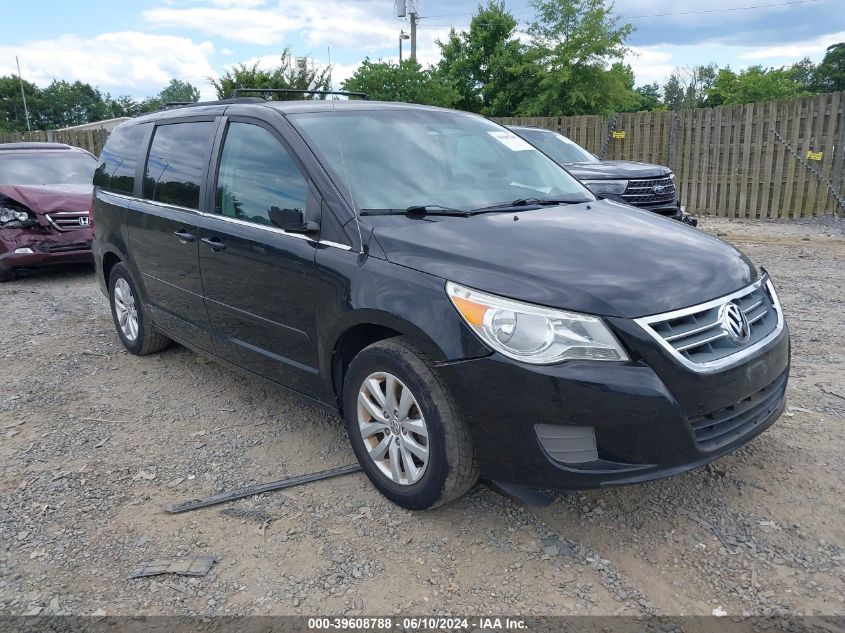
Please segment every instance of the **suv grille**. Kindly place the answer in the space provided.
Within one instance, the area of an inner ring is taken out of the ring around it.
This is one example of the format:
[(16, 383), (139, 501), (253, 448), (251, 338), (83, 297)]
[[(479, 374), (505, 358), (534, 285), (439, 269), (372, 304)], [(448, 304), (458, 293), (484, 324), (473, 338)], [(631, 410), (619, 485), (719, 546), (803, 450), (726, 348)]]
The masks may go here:
[(784, 397), (788, 373), (784, 372), (775, 381), (748, 397), (730, 406), (690, 421), (697, 443), (702, 450), (715, 450), (745, 435), (770, 416), (780, 405)]
[[(635, 320), (681, 363), (696, 371), (716, 370), (738, 361), (752, 351), (764, 345), (781, 331), (783, 324), (783, 317), (771, 282), (766, 278), (738, 292), (697, 306), (664, 314), (641, 318)], [(735, 303), (745, 316), (750, 331), (747, 340), (740, 342), (731, 337), (720, 316), (723, 307), (729, 303)]]
[[(643, 207), (659, 206), (674, 203), (676, 195), (674, 180), (669, 176), (661, 178), (653, 179), (630, 180), (625, 191), (622, 196), (626, 203), (636, 206)], [(658, 192), (654, 191), (657, 187)]]
[[(59, 231), (67, 231), (78, 230), (89, 226), (90, 216), (87, 211), (60, 211), (46, 214), (46, 216), (51, 225)], [(85, 218), (84, 224), (80, 224), (80, 218)]]

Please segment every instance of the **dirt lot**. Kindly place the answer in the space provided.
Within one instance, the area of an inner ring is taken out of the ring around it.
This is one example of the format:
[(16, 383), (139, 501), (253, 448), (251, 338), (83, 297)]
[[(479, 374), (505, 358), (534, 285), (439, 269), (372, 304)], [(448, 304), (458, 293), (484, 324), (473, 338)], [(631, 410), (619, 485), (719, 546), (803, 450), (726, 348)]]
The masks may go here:
[[(647, 485), (563, 496), (547, 509), (525, 508), (479, 485), (459, 502), (435, 511), (413, 513), (388, 505), (360, 474), (173, 517), (162, 512), (161, 505), (249, 483), (271, 480), (353, 462), (341, 422), (325, 413), (176, 346), (158, 356), (138, 358), (124, 352), (114, 332), (107, 305), (88, 269), (36, 275), (0, 287), (0, 613), (217, 614), (370, 613), (672, 614), (839, 614), (845, 613), (845, 269), (845, 222), (759, 223), (705, 219), (701, 227), (739, 245), (774, 276), (793, 336), (793, 366), (787, 414), (768, 432), (737, 453), (696, 472)], [(214, 554), (220, 561), (205, 578), (126, 579), (141, 561), (191, 554)]]

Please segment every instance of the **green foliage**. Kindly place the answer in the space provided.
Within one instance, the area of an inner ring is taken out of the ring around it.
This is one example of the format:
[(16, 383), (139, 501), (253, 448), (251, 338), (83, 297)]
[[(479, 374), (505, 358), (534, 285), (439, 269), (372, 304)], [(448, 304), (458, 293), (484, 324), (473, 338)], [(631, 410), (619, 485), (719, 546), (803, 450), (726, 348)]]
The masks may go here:
[(446, 107), (454, 106), (460, 97), (454, 87), (438, 78), (434, 69), (423, 69), (416, 61), (403, 61), (401, 65), (390, 62), (374, 62), (366, 58), (353, 75), (342, 84), (344, 90), (368, 93), (371, 99), (386, 101), (398, 101)]
[[(24, 85), (32, 129), (54, 129), (125, 116), (132, 116), (160, 109), (164, 103), (171, 101), (198, 101), (200, 91), (188, 82), (174, 79), (157, 96), (145, 99), (139, 102), (128, 96), (113, 97), (107, 93), (103, 93), (89, 84), (78, 81), (72, 82), (54, 80), (48, 87), (41, 89), (25, 80)], [(15, 76), (0, 77), (0, 131), (23, 131), (27, 129), (21, 97), (19, 79)]]
[(785, 99), (797, 97), (807, 93), (795, 78), (791, 69), (783, 68), (777, 69), (773, 68), (767, 69), (756, 64), (735, 74), (730, 68), (724, 68), (719, 70), (715, 81), (708, 91), (708, 105), (732, 105)]
[(813, 79), (814, 88), (820, 92), (841, 91), (845, 90), (845, 42), (841, 42), (833, 45), (827, 48), (825, 56), (816, 69)]
[(453, 28), (445, 42), (438, 41), (442, 57), (437, 66), (437, 75), (454, 87), (460, 96), (455, 105), (458, 109), (482, 113), (489, 116), (507, 116), (516, 111), (528, 92), (530, 84), (536, 74), (535, 67), (529, 63), (523, 46), (516, 36), (518, 22), (505, 8), (503, 1), (489, 0), (486, 6), (479, 5), (477, 12), (473, 17), (468, 31), (457, 32)]
[[(239, 88), (299, 89), (304, 90), (331, 90), (331, 68), (299, 67), (293, 63), (290, 51), (287, 47), (280, 56), (280, 65), (272, 70), (259, 69), (257, 62), (251, 66), (240, 64), (229, 70), (219, 78), (209, 77), (219, 99), (224, 99), (229, 97), (234, 89)], [(281, 100), (293, 100), (305, 98), (324, 98), (324, 96), (306, 97), (299, 95), (278, 95), (274, 98)]]
[(706, 65), (676, 68), (664, 86), (664, 102), (667, 110), (676, 110), (707, 107), (712, 104), (708, 103), (708, 95), (716, 80), (718, 68), (714, 63)]
[(666, 106), (662, 102), (659, 84), (655, 82), (634, 89), (630, 102), (620, 111), (625, 112), (641, 112), (665, 110)]
[[(27, 127), (20, 86), (19, 77), (13, 76), (0, 76), (0, 131), (26, 131)], [(30, 114), (32, 129), (37, 129), (37, 123), (33, 115), (38, 115), (41, 105), (40, 92), (36, 85), (24, 80), (24, 90), (27, 104)]]
[(624, 44), (634, 28), (629, 24), (621, 24), (613, 12), (613, 5), (601, 0), (534, 0), (532, 4), (538, 15), (528, 30), (531, 40), (527, 55), (538, 67), (533, 92), (519, 108), (519, 113), (529, 115), (564, 115), (594, 113), (608, 113), (622, 109), (631, 98), (629, 86), (629, 69), (621, 63), (626, 51)]

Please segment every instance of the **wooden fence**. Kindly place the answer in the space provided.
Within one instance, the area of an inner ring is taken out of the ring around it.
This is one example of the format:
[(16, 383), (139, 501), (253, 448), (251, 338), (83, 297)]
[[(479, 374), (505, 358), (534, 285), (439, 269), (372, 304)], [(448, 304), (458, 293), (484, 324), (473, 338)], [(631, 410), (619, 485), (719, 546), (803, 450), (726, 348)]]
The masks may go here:
[(500, 118), (498, 122), (508, 125), (530, 125), (558, 131), (591, 151), (608, 159), (631, 160), (667, 165), (674, 170), (682, 202), (689, 211), (738, 218), (793, 218), (837, 213), (845, 216), (845, 91), (785, 101), (683, 111), (622, 114), (609, 117), (593, 116)]
[[(595, 116), (509, 118), (496, 119), (502, 124), (530, 125), (558, 131), (595, 153), (610, 159), (636, 160), (666, 165), (673, 169), (683, 204), (692, 212), (739, 218), (792, 218), (837, 213), (845, 216), (845, 91), (785, 101), (682, 111), (620, 114), (609, 117)], [(0, 142), (21, 141), (56, 141), (82, 147), (98, 156), (109, 134), (103, 130), (37, 131), (37, 132), (0, 135)]]
[(38, 131), (19, 133), (6, 133), (0, 132), (0, 143), (33, 141), (42, 142), (59, 142), (83, 148), (98, 157), (109, 134), (105, 129), (89, 130), (58, 130)]

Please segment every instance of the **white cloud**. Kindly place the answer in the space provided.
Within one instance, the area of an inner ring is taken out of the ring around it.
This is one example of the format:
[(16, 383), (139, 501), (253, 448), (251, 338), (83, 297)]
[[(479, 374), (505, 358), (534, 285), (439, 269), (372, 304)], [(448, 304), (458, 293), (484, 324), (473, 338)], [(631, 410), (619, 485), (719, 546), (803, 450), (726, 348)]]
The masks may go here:
[(195, 30), (207, 35), (250, 44), (283, 46), (293, 39), (300, 39), (307, 45), (315, 46), (330, 45), (340, 47), (351, 47), (370, 52), (383, 48), (387, 40), (398, 35), (397, 23), (392, 17), (389, 5), (373, 2), (353, 3), (330, 0), (322, 2), (305, 2), (289, 0), (278, 0), (277, 4), (258, 7), (246, 2), (232, 2), (230, 6), (179, 7), (169, 6), (142, 11), (143, 19), (151, 26)]
[(649, 84), (654, 82), (663, 83), (673, 70), (674, 66), (671, 62), (673, 55), (669, 50), (661, 50), (661, 47), (631, 47), (624, 61), (632, 67), (637, 85)]
[(137, 98), (157, 93), (172, 78), (182, 79), (200, 87), (204, 97), (210, 93), (206, 77), (215, 73), (207, 58), (215, 49), (210, 42), (197, 43), (187, 38), (128, 31), (102, 34), (92, 38), (83, 38), (73, 35), (65, 35), (46, 41), (33, 41), (13, 46), (0, 45), (0, 65), (0, 76), (17, 72), (7, 60), (14, 60), (15, 54), (19, 54), (23, 78), (44, 87), (54, 79), (86, 82), (117, 95), (129, 93)]
[(740, 55), (740, 59), (753, 60), (772, 60), (784, 58), (790, 61), (796, 61), (804, 56), (808, 56), (820, 59), (823, 57), (826, 48), (831, 45), (845, 40), (845, 30), (835, 33), (823, 35), (815, 39), (788, 44), (766, 47), (756, 47)]

